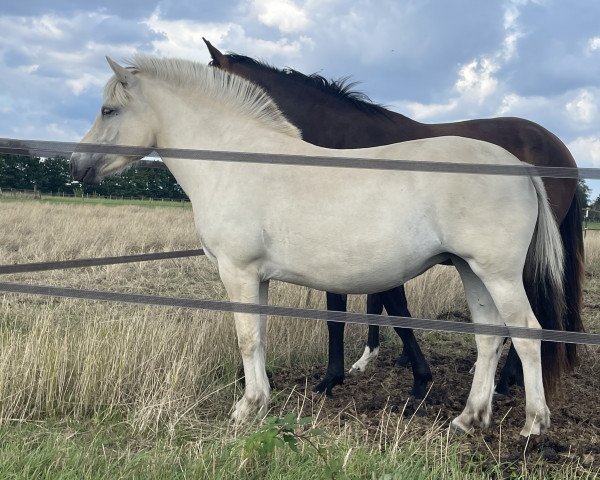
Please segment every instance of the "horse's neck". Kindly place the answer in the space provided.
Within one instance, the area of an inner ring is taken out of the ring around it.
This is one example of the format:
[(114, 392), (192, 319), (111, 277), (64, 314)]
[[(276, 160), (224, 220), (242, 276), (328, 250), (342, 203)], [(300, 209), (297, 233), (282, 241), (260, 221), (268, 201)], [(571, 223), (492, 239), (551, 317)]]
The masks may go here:
[[(302, 84), (301, 80), (289, 78), (280, 73), (258, 71), (252, 68), (246, 67), (234, 69), (235, 73), (257, 84), (265, 89), (291, 123), (299, 128), (305, 141), (320, 146), (340, 148), (356, 148), (403, 141), (421, 137), (417, 132), (421, 129), (421, 124), (401, 114), (366, 104), (361, 105), (333, 92), (325, 91), (309, 84)], [(333, 145), (331, 139), (338, 139)], [(367, 137), (366, 130), (372, 137)], [(340, 125), (344, 127), (340, 132)]]
[[(238, 152), (267, 153), (285, 153), (305, 155), (319, 154), (319, 148), (304, 142), (300, 139), (272, 129), (261, 121), (239, 113), (234, 106), (218, 107), (218, 100), (197, 98), (175, 93), (171, 92), (158, 92), (152, 100), (160, 128), (156, 136), (156, 146), (160, 148), (179, 148), (209, 150), (224, 150)], [(174, 159), (164, 159), (166, 165), (189, 196), (200, 195), (200, 191), (209, 189), (232, 165), (222, 162), (214, 162)], [(217, 102), (217, 106), (203, 107), (206, 101)], [(189, 107), (197, 104), (197, 108)]]

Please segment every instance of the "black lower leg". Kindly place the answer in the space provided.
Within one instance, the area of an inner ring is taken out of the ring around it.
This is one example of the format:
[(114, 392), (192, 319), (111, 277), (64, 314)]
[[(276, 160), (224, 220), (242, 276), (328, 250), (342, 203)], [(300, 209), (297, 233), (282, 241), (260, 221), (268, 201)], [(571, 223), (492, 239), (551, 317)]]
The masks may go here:
[[(380, 294), (372, 294), (367, 296), (367, 313), (370, 314), (381, 315), (383, 312), (383, 302), (382, 298)], [(378, 325), (369, 325), (368, 333), (367, 346), (371, 352), (378, 348), (380, 344), (380, 330)]]
[[(410, 317), (411, 315), (408, 309), (404, 287), (400, 286), (390, 290), (381, 295), (385, 301), (385, 307), (388, 314), (395, 316), (405, 316)], [(411, 365), (410, 357), (407, 352), (405, 344), (403, 340), (403, 349), (400, 355), (395, 362), (396, 367), (407, 368)]]
[[(396, 333), (399, 335), (403, 342), (404, 348), (403, 353), (407, 358), (412, 367), (413, 377), (413, 382), (412, 395), (418, 398), (423, 398), (426, 392), (428, 383), (432, 380), (432, 376), (430, 368), (411, 329), (395, 328)], [(403, 286), (401, 286), (385, 292), (384, 303), (386, 310), (390, 315), (396, 316), (411, 317), (410, 313), (408, 309), (406, 296)]]
[[(329, 338), (328, 366), (325, 376), (319, 384), (314, 387), (313, 391), (331, 396), (333, 387), (343, 384), (344, 378), (344, 333), (345, 323), (328, 321), (327, 323)], [(341, 295), (333, 294), (327, 292), (327, 306), (328, 310), (337, 311), (346, 311), (346, 297)]]
[(520, 386), (524, 385), (522, 365), (515, 348), (512, 342), (508, 353), (506, 361), (501, 371), (499, 380), (496, 386), (496, 393), (508, 396), (510, 395), (510, 387), (514, 385)]

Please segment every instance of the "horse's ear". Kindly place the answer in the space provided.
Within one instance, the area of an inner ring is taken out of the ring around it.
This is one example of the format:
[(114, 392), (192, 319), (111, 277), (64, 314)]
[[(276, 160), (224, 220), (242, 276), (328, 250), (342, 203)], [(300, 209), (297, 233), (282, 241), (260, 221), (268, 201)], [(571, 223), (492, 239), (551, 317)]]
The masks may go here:
[(119, 82), (125, 87), (133, 85), (135, 81), (135, 77), (133, 73), (129, 70), (123, 67), (110, 58), (111, 57), (106, 56), (107, 61), (114, 73)]
[(229, 65), (229, 60), (226, 55), (224, 55), (207, 40), (203, 37), (202, 37), (208, 49), (212, 59), (211, 65), (221, 68), (225, 68)]

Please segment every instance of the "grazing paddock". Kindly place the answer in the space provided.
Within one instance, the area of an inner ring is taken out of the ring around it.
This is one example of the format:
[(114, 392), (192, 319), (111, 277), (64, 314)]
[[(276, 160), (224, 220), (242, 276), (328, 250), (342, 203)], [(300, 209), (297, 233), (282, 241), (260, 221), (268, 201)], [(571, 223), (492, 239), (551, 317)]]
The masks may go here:
[[(331, 399), (311, 395), (310, 390), (325, 371), (327, 340), (324, 322), (271, 318), (267, 362), (273, 388), (270, 416), (282, 416), (289, 412), (312, 417), (313, 424), (323, 430), (311, 441), (323, 448), (318, 454), (307, 441), (300, 440), (298, 453), (280, 446), (271, 454), (242, 447), (256, 425), (235, 430), (228, 421), (229, 407), (243, 391), (238, 378), (241, 365), (231, 314), (12, 295), (0, 295), (0, 477), (27, 472), (60, 472), (93, 478), (176, 478), (232, 478), (341, 478), (343, 473), (352, 478), (405, 478), (429, 478), (529, 474), (533, 478), (594, 478), (600, 467), (600, 350), (590, 346), (582, 353), (582, 365), (565, 382), (564, 396), (551, 404), (553, 424), (548, 435), (525, 444), (518, 434), (522, 422), (523, 390), (515, 389), (515, 398), (494, 400), (495, 428), (470, 437), (447, 434), (448, 421), (459, 412), (467, 396), (475, 347), (472, 337), (429, 332), (418, 332), (426, 356), (431, 362), (435, 382), (424, 405), (413, 404), (407, 397), (411, 383), (410, 372), (392, 367), (400, 347), (395, 335), (385, 331), (380, 356), (361, 376), (350, 376)], [(0, 202), (0, 264), (198, 248), (191, 209), (56, 204), (25, 201)], [(126, 292), (227, 299), (217, 273), (206, 257), (6, 276), (3, 280)], [(460, 280), (453, 268), (438, 266), (406, 285), (412, 315), (461, 321), (468, 315)], [(584, 319), (588, 331), (600, 333), (600, 232), (586, 233), (587, 262)], [(304, 288), (272, 282), (270, 303), (313, 308), (325, 308), (325, 294)], [(346, 362), (348, 366), (362, 354), (366, 327), (348, 325)], [(364, 297), (352, 296), (349, 309), (364, 312)]]

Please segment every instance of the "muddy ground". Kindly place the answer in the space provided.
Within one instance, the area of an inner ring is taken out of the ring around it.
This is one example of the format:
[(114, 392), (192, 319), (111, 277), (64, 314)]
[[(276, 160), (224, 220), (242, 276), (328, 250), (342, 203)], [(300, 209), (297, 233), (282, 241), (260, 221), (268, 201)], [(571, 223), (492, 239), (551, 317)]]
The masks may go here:
[[(438, 420), (446, 425), (461, 412), (468, 395), (472, 378), (469, 373), (476, 356), (474, 341), (468, 342), (458, 337), (445, 336), (441, 344), (428, 344), (427, 339), (421, 341), (422, 348), (431, 365), (434, 381), (424, 404), (410, 399), (409, 394), (412, 383), (412, 375), (409, 369), (393, 366), (399, 353), (398, 346), (382, 343), (381, 352), (378, 358), (368, 366), (367, 371), (358, 375), (347, 375), (344, 384), (334, 389), (332, 398), (327, 398), (322, 405), (320, 415), (329, 416), (337, 422), (359, 421), (376, 435), (383, 417), (389, 423), (390, 417), (381, 414), (390, 409), (392, 418), (402, 415), (414, 428), (425, 429)], [(494, 461), (518, 461), (525, 459), (542, 459), (548, 462), (557, 463), (572, 460), (594, 469), (600, 466), (600, 350), (596, 347), (583, 347), (580, 351), (581, 364), (575, 371), (564, 378), (564, 388), (561, 395), (549, 403), (552, 425), (546, 434), (538, 438), (532, 437), (528, 442), (518, 434), (524, 423), (524, 390), (513, 386), (511, 397), (496, 397), (493, 402), (493, 422), (490, 429), (477, 431), (473, 436), (462, 435), (460, 442), (466, 451), (481, 452)], [(325, 365), (310, 368), (278, 370), (272, 373), (271, 382), (275, 391), (289, 391), (294, 386), (299, 392), (316, 385), (325, 373)], [(595, 288), (584, 293), (584, 318), (592, 318), (600, 308), (600, 292)], [(319, 395), (308, 396), (309, 408), (317, 408), (324, 399)], [(347, 367), (357, 359), (346, 356)], [(275, 396), (275, 404), (284, 402), (285, 398)], [(594, 319), (590, 331), (599, 332)], [(507, 343), (501, 365), (509, 348)], [(461, 317), (452, 320), (464, 321)]]

